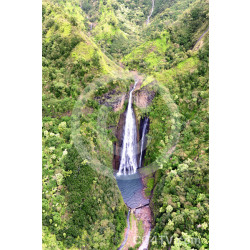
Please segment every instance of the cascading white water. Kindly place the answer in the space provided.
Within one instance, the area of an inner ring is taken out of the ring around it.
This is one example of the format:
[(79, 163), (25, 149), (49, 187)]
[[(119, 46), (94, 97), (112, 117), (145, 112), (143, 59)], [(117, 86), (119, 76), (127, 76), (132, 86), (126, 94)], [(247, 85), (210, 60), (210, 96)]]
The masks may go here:
[(138, 168), (137, 159), (137, 132), (136, 125), (135, 116), (132, 105), (132, 94), (138, 82), (138, 80), (136, 80), (134, 85), (132, 89), (129, 94), (129, 99), (126, 116), (124, 131), (123, 138), (122, 151), (118, 175), (123, 175), (132, 174), (136, 173), (136, 169)]
[(144, 122), (142, 133), (141, 143), (140, 152), (139, 168), (143, 167), (142, 166), (142, 155), (144, 147), (146, 132), (148, 131), (146, 131), (148, 124), (148, 119), (149, 121), (148, 117), (147, 117)]
[(137, 157), (138, 154), (137, 149), (137, 132), (135, 116), (132, 105), (132, 95), (137, 85), (138, 81), (136, 81), (132, 89), (129, 94), (129, 98), (127, 110), (123, 135), (122, 151), (121, 156), (119, 170), (116, 176), (117, 183), (123, 197), (124, 201), (129, 208), (137, 208), (149, 204), (149, 200), (144, 197), (142, 192), (143, 188), (143, 185), (140, 174), (137, 170), (138, 166)]
[(154, 10), (154, 0), (152, 0), (152, 7), (150, 13), (150, 14), (147, 18), (146, 24), (148, 25), (150, 21), (150, 17), (151, 17)]

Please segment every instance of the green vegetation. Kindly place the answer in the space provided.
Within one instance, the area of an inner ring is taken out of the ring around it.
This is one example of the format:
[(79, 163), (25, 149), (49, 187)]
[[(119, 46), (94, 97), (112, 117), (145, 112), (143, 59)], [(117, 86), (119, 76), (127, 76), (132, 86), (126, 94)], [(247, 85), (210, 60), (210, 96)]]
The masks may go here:
[[(175, 118), (166, 103), (160, 88), (157, 92), (149, 111), (150, 125), (149, 137), (150, 143), (147, 148), (145, 159), (145, 166), (157, 161), (160, 167), (155, 176), (154, 182), (150, 177), (147, 182), (146, 195), (150, 194), (153, 185), (153, 193), (150, 204), (154, 217), (154, 226), (151, 235), (151, 249), (161, 249), (171, 244), (173, 249), (207, 249), (209, 240), (208, 231), (208, 131), (208, 35), (203, 36), (203, 46), (197, 53), (190, 50), (196, 41), (206, 29), (208, 24), (208, 3), (204, 1), (195, 1), (183, 14), (164, 31), (151, 36), (148, 40), (123, 58), (123, 63), (131, 69), (136, 69), (141, 72), (154, 76), (160, 86), (167, 88), (173, 100), (178, 106), (179, 117)], [(163, 158), (159, 159), (166, 148), (170, 151), (170, 159)], [(175, 240), (170, 243), (165, 239), (161, 245), (161, 235), (169, 237), (173, 236)], [(173, 132), (178, 127), (179, 133), (179, 140), (173, 139)], [(165, 46), (159, 46), (165, 41)], [(189, 239), (198, 239), (193, 241)]]
[[(208, 31), (202, 38), (198, 49), (194, 51), (193, 46), (199, 38), (208, 28), (208, 0), (186, 0), (156, 1), (154, 11), (148, 26), (146, 20), (151, 8), (151, 0), (143, 1), (105, 0), (44, 0), (42, 8), (43, 30), (43, 51), (42, 55), (43, 77), (43, 159), (43, 198), (42, 202), (43, 224), (43, 249), (116, 249), (121, 244), (126, 224), (127, 208), (124, 203), (115, 180), (106, 175), (102, 175), (100, 171), (104, 165), (107, 173), (112, 173), (113, 145), (116, 140), (115, 133), (120, 116), (126, 108), (126, 100), (120, 109), (115, 109), (133, 82), (127, 70), (136, 70), (145, 78), (139, 91), (154, 92), (154, 98), (151, 104), (146, 108), (137, 107), (134, 102), (135, 113), (138, 119), (147, 114), (151, 120), (144, 166), (159, 166), (157, 172), (146, 177), (146, 195), (151, 198), (150, 205), (153, 217), (150, 249), (162, 249), (171, 245), (171, 249), (209, 249), (208, 161), (209, 145), (208, 115), (209, 75), (209, 50)], [(164, 239), (161, 246), (160, 235), (175, 237), (171, 243)], [(138, 220), (138, 235), (143, 236), (143, 222)], [(135, 250), (142, 243), (138, 240)], [(117, 66), (121, 62), (125, 69)], [(79, 122), (77, 129), (75, 121)], [(192, 242), (191, 238), (198, 238)]]
[(200, 34), (205, 31), (208, 27), (208, 2), (206, 1), (196, 1), (191, 7), (191, 8), (184, 12), (180, 19), (179, 20), (175, 22), (173, 26), (169, 28), (171, 34), (171, 38), (172, 42), (177, 43), (181, 45), (182, 50), (185, 50), (192, 49), (192, 47), (198, 39)]
[(146, 179), (147, 183), (146, 184), (145, 194), (148, 198), (151, 194), (152, 189), (153, 191), (154, 185), (154, 178), (152, 177), (147, 177)]
[(138, 232), (136, 241), (136, 245), (132, 248), (130, 248), (131, 250), (134, 249), (138, 249), (140, 246), (143, 240), (144, 232), (143, 221), (139, 219), (134, 218), (136, 219), (137, 231)]
[[(208, 45), (207, 41), (187, 67), (187, 60), (179, 64), (175, 69), (171, 70), (171, 75), (168, 71), (157, 74), (159, 80), (164, 81), (179, 108), (179, 111), (182, 115), (181, 119), (182, 123), (179, 140), (174, 151), (169, 160), (161, 166), (161, 170), (158, 170), (158, 176), (151, 202), (151, 207), (154, 214), (155, 222), (155, 226), (151, 235), (152, 239), (160, 235), (182, 239), (195, 238), (199, 239), (198, 243), (190, 241), (188, 244), (175, 242), (173, 249), (181, 249), (179, 247), (203, 249), (208, 249)], [(158, 154), (158, 150), (153, 149), (168, 143), (168, 138), (164, 124), (164, 122), (157, 122), (156, 117), (163, 117), (161, 112), (156, 110), (153, 114), (150, 113), (153, 129), (150, 130), (149, 135), (158, 141), (148, 147), (145, 161), (149, 162), (154, 161)], [(159, 242), (152, 242), (152, 249), (160, 249)], [(193, 71), (185, 71), (190, 65)], [(165, 135), (165, 141), (160, 140)], [(169, 245), (165, 239), (165, 245)], [(154, 102), (159, 101), (155, 98)], [(158, 130), (154, 131), (157, 126)]]
[[(56, 118), (44, 117), (43, 122), (43, 207), (44, 247), (49, 248), (54, 247), (65, 248), (75, 247), (79, 248), (85, 245), (95, 248), (105, 249), (108, 245), (111, 250), (115, 246), (119, 245), (126, 223), (126, 217), (127, 209), (123, 202), (115, 181), (94, 171), (87, 159), (84, 161), (75, 147), (71, 137), (71, 126), (70, 117), (64, 117)], [(97, 136), (95, 132), (97, 124), (95, 118), (99, 108), (98, 104), (95, 110), (86, 118), (81, 127), (84, 132), (83, 138), (88, 141), (88, 147), (92, 147), (93, 143), (98, 147), (100, 159), (109, 166), (111, 166), (112, 154), (107, 155), (102, 141), (97, 141)], [(119, 117), (119, 113), (118, 115), (108, 118), (108, 126), (115, 125)], [(48, 239), (52, 237), (56, 238), (54, 243)], [(94, 158), (94, 151), (90, 153)], [(112, 134), (110, 139), (113, 139)]]
[[(117, 66), (109, 60), (84, 32), (84, 25), (82, 22), (83, 15), (80, 20), (75, 18), (79, 15), (68, 14), (67, 8), (68, 10), (69, 3), (62, 7), (47, 1), (43, 3), (43, 56), (42, 60), (43, 70), (43, 114), (46, 116), (50, 116), (57, 117), (63, 114), (69, 114), (72, 110), (76, 99), (87, 84), (100, 75), (108, 73), (117, 70)], [(75, 7), (71, 6), (75, 11), (82, 13), (80, 7)]]
[[(79, 248), (86, 246), (93, 248), (104, 249), (108, 248), (113, 249), (120, 244), (125, 226), (127, 209), (118, 190), (115, 180), (106, 177), (93, 170), (88, 160), (83, 160), (79, 154), (72, 138), (72, 111), (79, 95), (88, 84), (103, 74), (111, 74), (117, 70), (117, 66), (109, 60), (86, 34), (84, 23), (85, 15), (75, 2), (60, 3), (44, 1), (43, 6), (43, 248), (48, 249), (60, 249)], [(89, 114), (86, 118), (81, 117), (82, 129), (88, 129), (83, 137), (91, 144), (96, 143), (96, 136), (94, 132), (99, 105), (97, 101), (89, 105)], [(99, 150), (104, 152), (99, 154), (105, 164), (111, 168), (112, 153), (109, 158), (100, 142)], [(106, 91), (113, 89), (126, 91), (123, 83), (111, 83), (106, 87)], [(108, 125), (115, 126), (120, 114), (111, 112), (108, 121)], [(110, 135), (110, 140), (114, 140), (114, 136)], [(101, 94), (99, 88), (97, 93)], [(84, 125), (85, 120), (88, 126)]]

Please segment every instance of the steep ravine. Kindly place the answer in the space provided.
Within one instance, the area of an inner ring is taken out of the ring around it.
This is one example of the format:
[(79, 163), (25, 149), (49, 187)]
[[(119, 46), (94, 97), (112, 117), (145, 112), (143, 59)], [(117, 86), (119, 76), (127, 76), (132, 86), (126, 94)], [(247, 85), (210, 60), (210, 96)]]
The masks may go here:
[[(149, 205), (149, 200), (146, 196), (144, 192), (145, 186), (144, 182), (138, 173), (139, 177), (131, 179), (126, 182), (128, 185), (123, 187), (120, 182), (122, 180), (117, 179), (120, 190), (123, 196), (124, 201), (127, 205), (130, 210), (129, 214), (130, 220), (127, 220), (127, 227), (124, 233), (123, 241), (119, 249), (127, 249), (130, 247), (135, 247), (139, 249), (146, 249), (148, 245), (152, 219), (151, 212)], [(119, 171), (121, 148), (123, 144), (123, 132), (125, 124), (126, 114), (126, 109), (120, 116), (118, 124), (115, 135), (117, 139), (114, 149), (113, 167), (115, 172)], [(141, 82), (134, 91), (133, 100), (133, 104), (138, 108), (145, 108), (150, 105), (153, 99), (155, 94), (150, 88), (146, 87), (140, 88)], [(148, 118), (142, 118), (138, 110), (137, 114), (134, 109), (136, 118), (137, 140), (137, 144), (142, 138), (142, 133), (144, 124), (146, 120), (147, 120), (146, 130), (144, 127), (144, 133), (149, 131), (149, 122)], [(141, 160), (143, 163), (143, 158), (145, 154), (145, 150), (143, 150), (143, 156), (140, 160), (140, 154), (141, 150), (138, 150), (138, 165)], [(125, 100), (127, 100), (128, 96), (127, 94)]]

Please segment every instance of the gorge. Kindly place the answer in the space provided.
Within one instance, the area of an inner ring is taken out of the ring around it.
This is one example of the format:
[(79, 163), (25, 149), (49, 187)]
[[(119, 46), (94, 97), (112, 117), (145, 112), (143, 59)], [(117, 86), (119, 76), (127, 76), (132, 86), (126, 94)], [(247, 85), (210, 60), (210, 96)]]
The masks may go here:
[[(123, 249), (126, 244), (131, 227), (129, 217), (131, 213), (131, 209), (137, 219), (140, 220), (138, 217), (138, 213), (136, 209), (141, 209), (141, 213), (143, 213), (143, 209), (145, 208), (150, 211), (149, 206), (149, 199), (145, 198), (144, 187), (140, 173), (138, 172), (138, 168), (142, 167), (143, 157), (145, 155), (146, 139), (146, 135), (148, 131), (149, 127), (149, 118), (147, 117), (141, 119), (140, 130), (140, 136), (141, 138), (140, 143), (137, 143), (137, 136), (136, 117), (133, 108), (133, 93), (137, 85), (139, 80), (136, 78), (134, 85), (129, 93), (129, 97), (127, 109), (123, 134), (123, 138), (120, 161), (119, 170), (116, 175), (117, 183), (122, 195), (124, 202), (128, 206), (129, 210), (127, 217), (127, 228), (125, 234), (124, 240), (119, 248), (119, 249)], [(144, 240), (140, 249), (146, 249), (149, 242), (150, 229), (150, 225), (146, 225), (150, 219), (152, 219), (148, 217), (143, 217), (142, 221), (145, 229)], [(132, 236), (129, 237), (136, 237), (135, 233), (132, 232)], [(137, 160), (139, 155), (139, 161)]]
[[(43, 0), (42, 9), (43, 24), (42, 29), (43, 44), (42, 55), (43, 77), (43, 118), (42, 137), (43, 153), (42, 206), (43, 228), (43, 249), (116, 249), (120, 247), (124, 249), (157, 249), (208, 249), (209, 245), (209, 188), (208, 162), (209, 146), (208, 114), (209, 78), (209, 31), (208, 27), (209, 11), (207, 0), (143, 1), (103, 0)], [(197, 237), (201, 243), (172, 242), (160, 241), (159, 235), (173, 236), (177, 239)], [(134, 235), (138, 236), (138, 241), (134, 242)]]

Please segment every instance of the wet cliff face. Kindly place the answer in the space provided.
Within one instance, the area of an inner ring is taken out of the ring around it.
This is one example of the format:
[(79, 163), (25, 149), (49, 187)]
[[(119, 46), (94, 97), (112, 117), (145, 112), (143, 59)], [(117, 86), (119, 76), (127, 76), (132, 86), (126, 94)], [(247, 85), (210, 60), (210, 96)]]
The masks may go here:
[(133, 98), (135, 105), (140, 108), (145, 108), (149, 105), (150, 105), (155, 95), (155, 93), (154, 92), (149, 90), (145, 87), (135, 92)]
[[(114, 143), (114, 150), (113, 165), (113, 169), (118, 170), (119, 170), (120, 160), (121, 149), (123, 142), (123, 133), (125, 124), (126, 116), (126, 109), (120, 116), (120, 117), (116, 130), (115, 135), (118, 141)], [(136, 90), (133, 94), (133, 104), (138, 107), (141, 108), (145, 108), (149, 105), (150, 105), (155, 95), (155, 94), (152, 90), (148, 90), (145, 86), (144, 88)], [(142, 127), (144, 123), (145, 119), (145, 117), (138, 121), (138, 117), (135, 110), (134, 110), (136, 118), (137, 136), (137, 142), (141, 141), (142, 135)], [(114, 111), (122, 110), (125, 100), (129, 99), (128, 98), (128, 94), (124, 94), (116, 103), (113, 107)], [(140, 152), (140, 146), (138, 143), (138, 162), (139, 164)], [(143, 157), (145, 154), (146, 150), (143, 151)], [(148, 126), (147, 131), (148, 133), (149, 127), (149, 126)]]
[[(145, 133), (145, 136), (149, 131), (150, 125), (150, 121), (148, 117), (146, 116), (142, 118), (141, 117), (140, 121), (139, 136), (141, 144), (143, 143), (144, 144), (139, 146), (143, 146), (144, 150), (142, 150), (142, 154), (141, 159), (142, 159), (140, 168), (142, 165), (143, 167), (144, 162), (144, 158), (146, 153), (147, 137), (147, 136), (144, 137), (144, 141), (142, 140), (143, 134), (144, 133)], [(144, 127), (145, 127), (145, 131), (144, 132)]]
[(106, 93), (100, 97), (96, 97), (95, 99), (97, 100), (99, 104), (104, 105), (108, 107), (112, 107), (113, 111), (115, 112), (119, 111), (123, 108), (125, 100), (126, 100), (127, 96), (125, 93), (121, 93), (115, 90), (109, 91), (111, 92)]
[(120, 118), (117, 127), (115, 135), (117, 139), (117, 142), (114, 143), (114, 150), (113, 165), (113, 169), (118, 170), (119, 170), (120, 160), (121, 149), (123, 141), (123, 130), (125, 125), (126, 115), (126, 109), (120, 116)]

